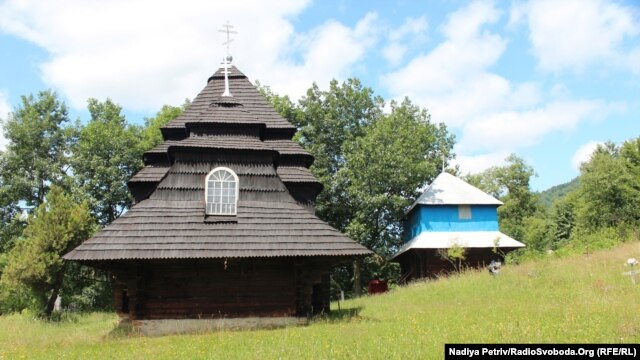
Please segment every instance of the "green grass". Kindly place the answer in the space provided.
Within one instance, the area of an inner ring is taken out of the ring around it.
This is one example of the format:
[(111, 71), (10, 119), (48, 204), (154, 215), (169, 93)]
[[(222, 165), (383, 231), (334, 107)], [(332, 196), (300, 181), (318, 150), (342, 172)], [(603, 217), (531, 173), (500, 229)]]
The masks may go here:
[(227, 331), (206, 334), (157, 337), (142, 337), (115, 331), (116, 315), (95, 313), (79, 316), (73, 321), (46, 323), (20, 315), (0, 316), (0, 359), (29, 358), (134, 358), (138, 359), (157, 358), (321, 359), (366, 358), (389, 359), (426, 358), (443, 358), (443, 343), (471, 342), (640, 342), (640, 285), (632, 285), (630, 279), (620, 273), (629, 270), (623, 265), (628, 257), (640, 257), (640, 244), (636, 242), (586, 256), (577, 256), (504, 267), (500, 275), (494, 279), (484, 271), (470, 272), (447, 279), (418, 283), (395, 289), (388, 294), (347, 301), (340, 304), (342, 311), (334, 311), (332, 317), (314, 320), (309, 326), (257, 331)]

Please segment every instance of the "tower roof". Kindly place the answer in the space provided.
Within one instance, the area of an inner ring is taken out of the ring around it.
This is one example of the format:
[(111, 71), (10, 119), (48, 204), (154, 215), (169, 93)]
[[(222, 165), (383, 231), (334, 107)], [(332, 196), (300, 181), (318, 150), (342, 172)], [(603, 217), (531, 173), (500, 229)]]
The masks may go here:
[[(265, 125), (267, 129), (278, 129), (289, 130), (292, 136), (296, 128), (279, 114), (273, 108), (244, 74), (232, 65), (228, 68), (229, 86), (233, 95), (233, 100), (240, 105), (236, 108), (244, 113), (241, 123), (251, 122)], [(224, 69), (220, 68), (212, 75), (203, 89), (195, 98), (184, 113), (163, 127), (163, 131), (185, 128), (187, 124), (206, 121), (202, 116), (211, 112), (212, 104), (218, 103), (225, 89), (224, 80)], [(216, 117), (227, 122), (232, 122), (234, 117)], [(215, 118), (209, 117), (209, 122), (214, 122)]]
[[(145, 153), (144, 161), (146, 166), (128, 182), (137, 203), (124, 214), (65, 256), (67, 260), (93, 262), (144, 259), (163, 259), (321, 256), (346, 258), (371, 254), (370, 250), (348, 238), (310, 212), (308, 206), (323, 187), (308, 169), (313, 161), (312, 155), (291, 139), (297, 129), (277, 113), (244, 74), (231, 65), (228, 74), (229, 90), (233, 95), (221, 96), (226, 87), (224, 73), (219, 69), (182, 115), (162, 127), (164, 142)], [(237, 213), (229, 216), (208, 215), (205, 211), (205, 184), (208, 173), (221, 166), (237, 174)]]
[(498, 206), (504, 204), (492, 196), (469, 184), (461, 179), (446, 172), (441, 172), (429, 186), (407, 211), (408, 214), (416, 205), (494, 205)]

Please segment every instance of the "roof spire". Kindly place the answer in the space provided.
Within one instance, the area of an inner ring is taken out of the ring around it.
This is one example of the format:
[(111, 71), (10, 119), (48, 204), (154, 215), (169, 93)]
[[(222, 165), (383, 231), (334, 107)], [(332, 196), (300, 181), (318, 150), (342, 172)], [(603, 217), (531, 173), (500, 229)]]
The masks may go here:
[(223, 25), (223, 29), (218, 31), (226, 34), (226, 41), (222, 44), (226, 46), (226, 56), (223, 60), (222, 64), (224, 69), (225, 79), (225, 89), (222, 96), (229, 97), (233, 96), (229, 90), (228, 71), (229, 66), (230, 66), (232, 61), (232, 57), (229, 52), (230, 44), (233, 40), (230, 37), (231, 34), (237, 34), (237, 31), (233, 30), (234, 26), (229, 24), (228, 20), (227, 23)]

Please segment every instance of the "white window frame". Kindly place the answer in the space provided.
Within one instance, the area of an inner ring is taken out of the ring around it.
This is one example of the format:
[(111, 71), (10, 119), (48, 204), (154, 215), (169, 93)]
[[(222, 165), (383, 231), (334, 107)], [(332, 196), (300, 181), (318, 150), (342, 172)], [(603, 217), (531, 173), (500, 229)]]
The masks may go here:
[[(216, 167), (208, 173), (205, 179), (205, 211), (206, 215), (227, 216), (232, 216), (237, 215), (237, 208), (239, 193), (239, 179), (237, 175), (234, 171), (229, 168), (225, 167)], [(212, 175), (219, 171), (226, 171), (231, 174), (234, 179), (235, 183), (235, 192), (234, 196), (233, 212), (221, 212), (209, 211), (209, 204), (215, 204), (215, 202), (209, 202), (209, 196), (208, 198), (209, 188), (209, 179)]]
[(458, 205), (458, 218), (461, 220), (470, 220), (472, 219), (472, 215), (471, 206), (469, 205)]

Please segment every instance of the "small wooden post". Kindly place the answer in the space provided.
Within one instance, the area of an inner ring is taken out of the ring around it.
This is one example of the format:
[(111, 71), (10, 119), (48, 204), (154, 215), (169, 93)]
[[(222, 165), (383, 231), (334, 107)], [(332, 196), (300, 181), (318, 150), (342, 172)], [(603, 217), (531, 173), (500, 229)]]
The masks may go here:
[(623, 275), (630, 276), (632, 284), (636, 285), (636, 275), (639, 274), (640, 274), (640, 270), (633, 270), (631, 271), (630, 271), (622, 273)]

